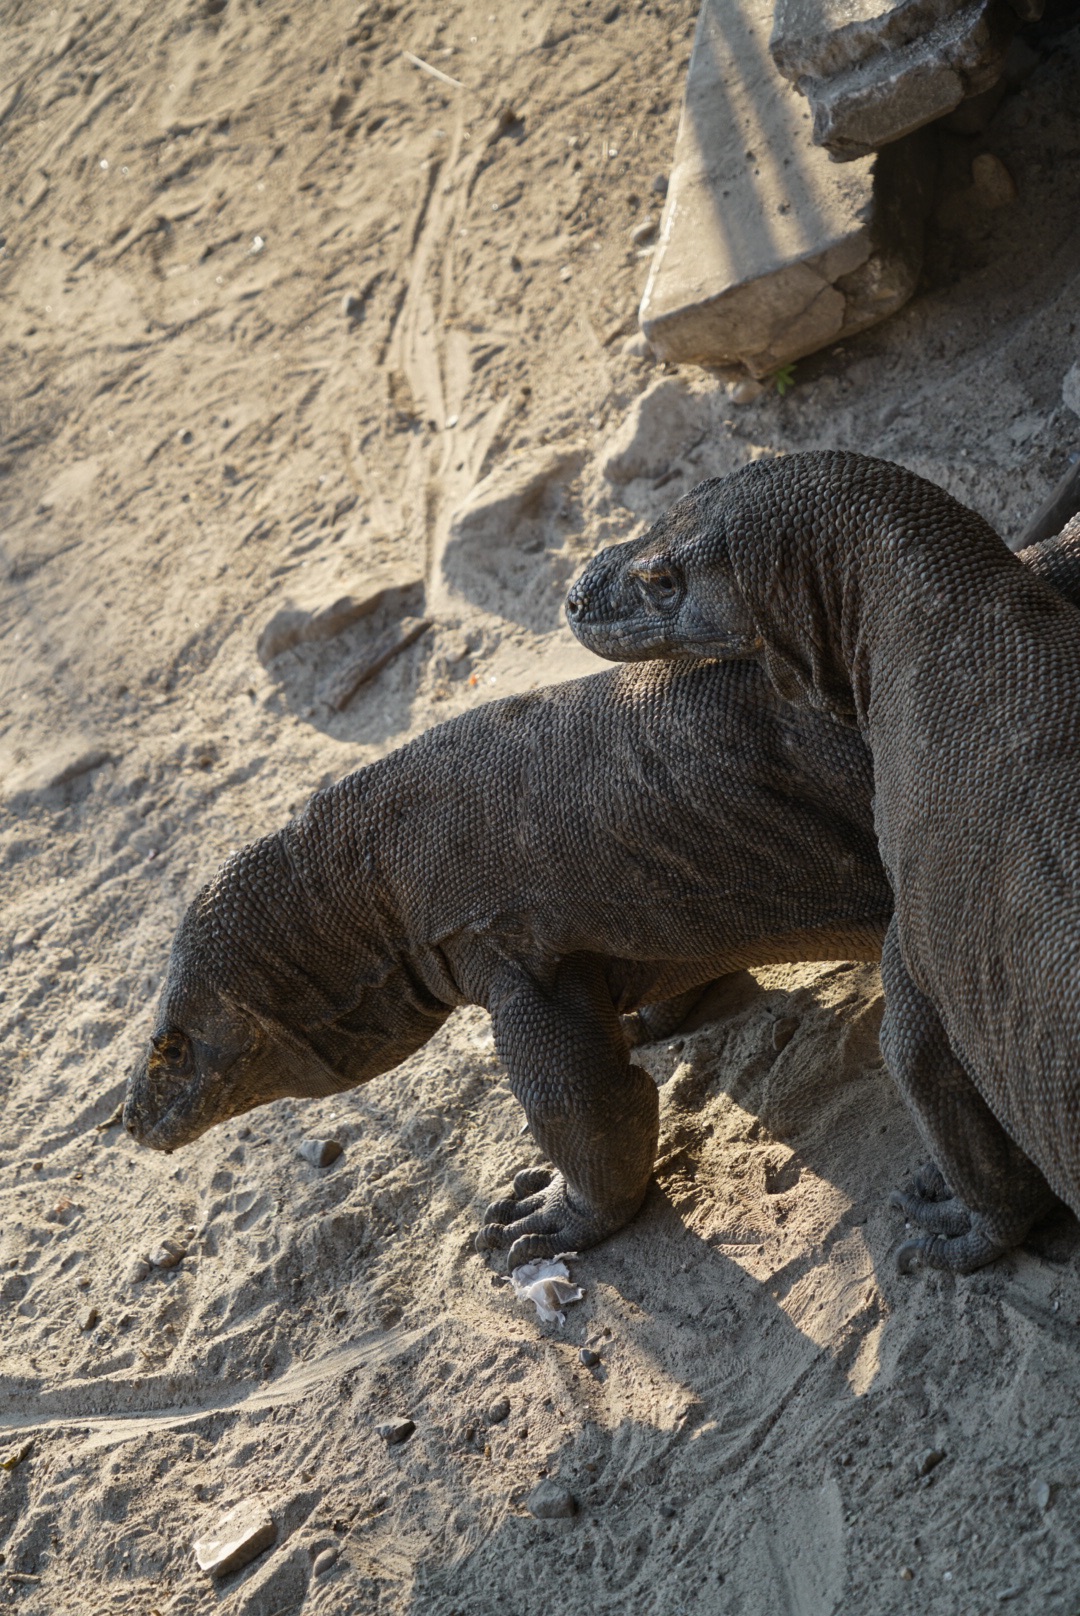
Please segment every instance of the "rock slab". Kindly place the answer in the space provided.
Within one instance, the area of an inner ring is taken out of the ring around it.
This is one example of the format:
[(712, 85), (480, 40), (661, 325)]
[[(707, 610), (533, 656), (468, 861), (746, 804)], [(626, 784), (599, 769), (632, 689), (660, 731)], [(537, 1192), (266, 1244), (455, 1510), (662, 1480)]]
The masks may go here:
[(273, 1543), (277, 1534), (277, 1528), (265, 1504), (259, 1499), (245, 1499), (225, 1514), (207, 1535), (195, 1541), (193, 1546), (199, 1569), (214, 1576), (221, 1577), (242, 1568)]
[(779, 74), (769, 53), (772, 0), (705, 0), (699, 17), (660, 239), (639, 312), (642, 329), (659, 357), (677, 362), (744, 365), (759, 377), (887, 317), (904, 303), (914, 290), (922, 258), (922, 223), (930, 191), (920, 136), (895, 144), (880, 156), (838, 165), (812, 143), (808, 106)]
[(1031, 10), (1029, 0), (1017, 0), (1013, 10), (1001, 0), (778, 0), (770, 49), (778, 69), (808, 97), (813, 114), (813, 139), (842, 161), (865, 155), (952, 111), (966, 98), (989, 89), (1000, 76), (1019, 10)]

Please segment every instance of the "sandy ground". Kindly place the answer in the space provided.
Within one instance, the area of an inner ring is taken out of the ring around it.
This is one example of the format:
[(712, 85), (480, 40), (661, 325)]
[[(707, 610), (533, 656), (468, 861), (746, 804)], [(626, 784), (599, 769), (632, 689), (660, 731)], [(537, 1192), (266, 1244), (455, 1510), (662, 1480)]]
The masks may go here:
[[(540, 1325), (471, 1246), (484, 1204), (533, 1154), (479, 1009), (460, 1013), (404, 1067), (351, 1096), (268, 1107), (169, 1159), (136, 1148), (114, 1117), (185, 902), (228, 848), (278, 825), (316, 788), (475, 702), (596, 667), (559, 623), (565, 584), (596, 545), (625, 536), (695, 481), (763, 452), (831, 444), (892, 456), (937, 479), (1013, 534), (1080, 449), (1080, 421), (1061, 405), (1061, 378), (1080, 351), (1080, 37), (1050, 36), (982, 136), (948, 136), (920, 294), (886, 327), (799, 365), (793, 391), (736, 409), (720, 376), (662, 371), (623, 351), (648, 265), (628, 233), (659, 205), (694, 19), (689, 4), (451, 3), (441, 7), (209, 0), (56, 8), (10, 0), (0, 19), (0, 252), (2, 956), (0, 1035), (0, 1454), (27, 1456), (0, 1476), (0, 1605), (26, 1616), (518, 1612), (752, 1616), (1080, 1611), (1080, 1240), (1065, 1218), (1007, 1260), (965, 1280), (894, 1272), (902, 1227), (885, 1196), (922, 1152), (878, 1056), (879, 979), (869, 966), (807, 965), (732, 979), (697, 1028), (644, 1054), (662, 1090), (662, 1146), (655, 1186), (635, 1224), (573, 1265), (588, 1294), (560, 1330)], [(283, 606), (317, 606), (391, 578), (435, 624), (337, 716), (316, 698), (321, 681), (382, 626), (375, 620), (260, 664), (257, 636)], [(279, 1538), (250, 1568), (214, 1584), (195, 1567), (191, 1542), (235, 1500), (267, 1501)], [(967, 176), (982, 149), (1004, 158), (1020, 191), (1011, 208), (980, 210)], [(545, 1474), (578, 1498), (576, 1519), (534, 1521), (522, 1502)], [(180, 1266), (133, 1279), (133, 1265), (167, 1237), (188, 1249)], [(345, 1154), (321, 1171), (297, 1155), (304, 1136), (338, 1137)], [(417, 1423), (412, 1440), (388, 1449), (374, 1428), (401, 1413)], [(462, 85), (445, 84), (410, 63), (409, 50)]]

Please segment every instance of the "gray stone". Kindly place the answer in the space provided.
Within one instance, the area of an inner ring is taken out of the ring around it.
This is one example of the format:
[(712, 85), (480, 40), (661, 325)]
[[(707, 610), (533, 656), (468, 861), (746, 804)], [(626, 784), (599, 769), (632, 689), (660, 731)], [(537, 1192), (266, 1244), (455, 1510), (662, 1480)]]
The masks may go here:
[(324, 1168), (330, 1165), (343, 1154), (343, 1147), (340, 1142), (334, 1139), (320, 1139), (310, 1138), (302, 1141), (297, 1149), (300, 1156), (315, 1167)]
[(151, 1267), (163, 1269), (170, 1269), (176, 1267), (186, 1256), (186, 1248), (174, 1240), (167, 1239), (149, 1253), (147, 1259)]
[(572, 1518), (577, 1512), (577, 1502), (569, 1491), (551, 1479), (543, 1479), (526, 1499), (526, 1509), (535, 1517), (542, 1520)]
[(635, 331), (624, 340), (621, 351), (626, 356), (632, 359), (647, 360), (652, 357), (652, 349), (643, 333), (639, 331)]
[(508, 1419), (511, 1407), (510, 1402), (504, 1395), (493, 1401), (487, 1411), (487, 1422), (492, 1425), (500, 1423)]
[(583, 1366), (587, 1368), (595, 1368), (600, 1362), (600, 1355), (594, 1350), (588, 1347), (581, 1347), (579, 1354), (579, 1359)]
[(756, 402), (765, 391), (764, 383), (752, 377), (746, 376), (731, 384), (728, 390), (728, 397), (732, 403), (741, 406)]
[(201, 1571), (220, 1577), (242, 1568), (273, 1543), (277, 1534), (277, 1528), (267, 1508), (259, 1499), (249, 1499), (240, 1502), (220, 1519), (212, 1530), (193, 1544), (197, 1563)]
[(1050, 1484), (1044, 1480), (1037, 1480), (1033, 1488), (1033, 1499), (1036, 1506), (1040, 1511), (1048, 1510), (1052, 1497), (1052, 1489)]
[(943, 1451), (936, 1449), (928, 1449), (919, 1456), (916, 1463), (917, 1474), (919, 1478), (925, 1477), (943, 1461), (946, 1456)]
[(414, 1421), (406, 1417), (400, 1417), (389, 1421), (380, 1423), (376, 1428), (377, 1434), (390, 1446), (398, 1445), (409, 1439), (416, 1429)]
[(813, 139), (841, 160), (864, 156), (953, 111), (964, 98), (988, 90), (1000, 77), (1016, 19), (996, 0), (778, 0), (770, 50), (778, 69), (808, 97), (814, 116)]
[(87, 1332), (94, 1329), (100, 1319), (100, 1314), (98, 1309), (94, 1306), (89, 1306), (80, 1316), (79, 1323), (79, 1327), (82, 1332)]
[(976, 198), (981, 205), (989, 209), (996, 209), (1007, 206), (1016, 201), (1018, 192), (1014, 181), (1003, 161), (993, 153), (985, 152), (976, 156), (972, 163), (972, 182)]
[(135, 1260), (129, 1269), (126, 1277), (127, 1283), (132, 1285), (140, 1283), (146, 1279), (150, 1272), (150, 1264), (144, 1259), (140, 1258)]
[(799, 1023), (797, 1017), (785, 1016), (777, 1018), (773, 1025), (773, 1049), (778, 1052), (782, 1051), (798, 1031)]
[(335, 1547), (327, 1547), (317, 1554), (312, 1563), (312, 1575), (316, 1578), (323, 1576), (332, 1568), (339, 1558), (339, 1550)]
[(1070, 368), (1063, 379), (1062, 388), (1062, 398), (1064, 405), (1080, 417), (1080, 361), (1076, 361)]
[(659, 357), (678, 362), (743, 365), (758, 377), (884, 319), (912, 295), (921, 263), (922, 223), (929, 192), (920, 137), (893, 146), (875, 162), (865, 159), (837, 166), (810, 142), (810, 111), (777, 74), (768, 52), (772, 0), (706, 0), (700, 14), (660, 237), (639, 314), (642, 328)]

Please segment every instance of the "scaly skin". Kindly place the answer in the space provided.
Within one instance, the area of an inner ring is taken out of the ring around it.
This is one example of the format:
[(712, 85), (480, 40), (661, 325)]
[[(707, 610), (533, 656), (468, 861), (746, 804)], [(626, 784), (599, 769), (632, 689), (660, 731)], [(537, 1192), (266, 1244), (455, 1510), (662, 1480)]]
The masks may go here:
[(858, 728), (873, 754), (876, 830), (897, 903), (882, 962), (886, 1001), (882, 1051), (942, 1169), (896, 1203), (928, 1232), (899, 1253), (904, 1268), (920, 1262), (966, 1273), (1018, 1243), (1058, 1196), (1080, 1213), (1080, 822), (1075, 787), (1080, 757), (1080, 615), (1050, 587), (1080, 598), (1080, 523), (1014, 558), (984, 521), (933, 485), (895, 465), (843, 453), (813, 453), (752, 465), (724, 480), (700, 485), (639, 540), (601, 552), (568, 596), (568, 620), (586, 646), (613, 659), (755, 659), (782, 697)]

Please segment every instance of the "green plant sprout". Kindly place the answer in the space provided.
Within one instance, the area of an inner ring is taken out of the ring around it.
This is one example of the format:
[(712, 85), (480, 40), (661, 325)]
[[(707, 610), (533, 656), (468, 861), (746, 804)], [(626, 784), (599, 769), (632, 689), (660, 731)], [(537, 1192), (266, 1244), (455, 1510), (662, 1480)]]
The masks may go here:
[(775, 384), (777, 393), (782, 397), (795, 385), (795, 363), (790, 363), (778, 368), (769, 379)]

